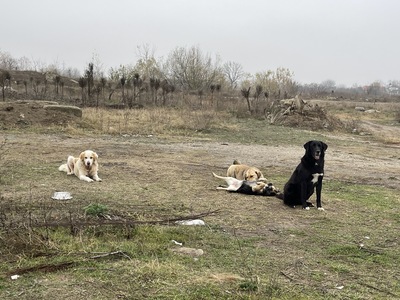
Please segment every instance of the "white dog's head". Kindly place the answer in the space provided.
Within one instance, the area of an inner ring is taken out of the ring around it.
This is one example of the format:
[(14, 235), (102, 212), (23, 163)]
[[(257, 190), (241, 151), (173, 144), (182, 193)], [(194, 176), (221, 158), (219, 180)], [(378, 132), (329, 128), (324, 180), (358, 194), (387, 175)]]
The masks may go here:
[(90, 169), (93, 165), (97, 163), (98, 156), (95, 152), (90, 150), (86, 150), (80, 154), (80, 159), (83, 163), (87, 169)]

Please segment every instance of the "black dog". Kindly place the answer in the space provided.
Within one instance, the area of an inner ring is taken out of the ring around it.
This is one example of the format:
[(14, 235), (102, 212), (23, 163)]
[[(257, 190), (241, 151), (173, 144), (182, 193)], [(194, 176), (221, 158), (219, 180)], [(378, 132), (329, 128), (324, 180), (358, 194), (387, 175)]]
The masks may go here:
[(314, 205), (312, 203), (307, 201), (314, 192), (316, 188), (316, 201), (318, 210), (323, 210), (321, 203), (322, 180), (324, 175), (324, 160), (325, 150), (329, 147), (321, 141), (310, 141), (303, 145), (306, 150), (305, 154), (302, 158), (300, 163), (295, 170), (287, 183), (285, 184), (283, 194), (276, 195), (277, 197), (283, 199), (284, 203), (289, 206), (294, 207), (301, 204), (303, 209), (308, 209)]
[(228, 187), (224, 187), (220, 186), (216, 189), (225, 190), (231, 192), (233, 192), (251, 195), (274, 196), (280, 191), (271, 184), (273, 183), (268, 183), (264, 180), (253, 181), (241, 180), (231, 177), (225, 177), (217, 175), (214, 172), (213, 175), (214, 177), (222, 179), (228, 184)]

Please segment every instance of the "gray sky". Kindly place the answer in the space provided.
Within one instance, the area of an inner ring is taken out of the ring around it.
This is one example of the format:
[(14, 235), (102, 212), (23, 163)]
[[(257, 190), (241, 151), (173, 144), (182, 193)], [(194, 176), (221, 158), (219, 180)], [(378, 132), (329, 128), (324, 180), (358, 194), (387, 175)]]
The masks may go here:
[(155, 50), (154, 54), (156, 58), (167, 56), (174, 48), (198, 46), (205, 54), (219, 55), (222, 62), (233, 61), (241, 64), (245, 72), (254, 73), (284, 67), (294, 72), (295, 80), (301, 83), (321, 82), (328, 79), (347, 86), (368, 84), (377, 81), (400, 80), (400, 1), (394, 0), (66, 0), (22, 0), (12, 1), (0, 0), (1, 13), (0, 22), (1, 34), (0, 51), (8, 52), (15, 58), (25, 56), (33, 60), (73, 67), (83, 72), (95, 53), (104, 65), (106, 71), (111, 67), (117, 67), (121, 64), (136, 64), (138, 46), (148, 45)]

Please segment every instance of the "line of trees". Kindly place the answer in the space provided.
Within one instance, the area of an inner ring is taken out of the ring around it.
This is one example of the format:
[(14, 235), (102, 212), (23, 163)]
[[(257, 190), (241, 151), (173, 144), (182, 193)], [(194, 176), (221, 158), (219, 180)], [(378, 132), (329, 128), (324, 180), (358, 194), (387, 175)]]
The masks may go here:
[[(138, 47), (138, 58), (135, 64), (109, 68), (107, 76), (101, 61), (95, 54), (81, 74), (70, 68), (61, 68), (55, 63), (46, 67), (37, 61), (33, 62), (26, 58), (14, 59), (10, 54), (0, 51), (0, 83), (4, 100), (8, 91), (12, 89), (11, 71), (36, 70), (47, 75), (41, 80), (29, 80), (34, 96), (38, 98), (49, 96), (48, 84), (54, 83), (54, 98), (64, 98), (64, 90), (67, 78), (75, 80), (76, 89), (80, 88), (80, 100), (82, 105), (100, 105), (101, 102), (117, 103), (125, 107), (132, 107), (146, 99), (148, 104), (159, 105), (166, 105), (169, 98), (178, 91), (185, 95), (189, 94), (196, 95), (202, 100), (203, 96), (208, 96), (213, 100), (216, 93), (244, 97), (251, 113), (251, 104), (264, 100), (291, 98), (300, 93), (306, 97), (337, 96), (338, 92), (358, 95), (360, 93), (372, 96), (378, 96), (386, 91), (381, 83), (377, 82), (366, 87), (338, 88), (333, 80), (327, 80), (320, 83), (300, 84), (294, 80), (294, 72), (286, 68), (279, 68), (253, 74), (246, 73), (240, 64), (232, 61), (222, 62), (220, 57), (204, 53), (198, 46), (186, 47), (177, 47), (164, 58), (156, 58), (152, 49), (147, 45)], [(391, 81), (392, 92), (396, 90), (400, 83)], [(28, 80), (24, 80), (25, 94), (28, 95)], [(68, 80), (68, 89), (72, 94), (74, 90)]]

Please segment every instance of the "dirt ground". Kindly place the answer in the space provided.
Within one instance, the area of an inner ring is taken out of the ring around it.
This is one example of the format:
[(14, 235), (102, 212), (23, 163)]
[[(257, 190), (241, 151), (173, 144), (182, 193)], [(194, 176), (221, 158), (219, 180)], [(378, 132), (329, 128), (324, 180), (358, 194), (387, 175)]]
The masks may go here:
[(43, 109), (43, 105), (51, 105), (58, 104), (57, 102), (49, 101), (35, 101), (25, 100), (27, 101), (0, 102), (0, 129), (17, 128), (23, 128), (25, 127), (39, 124), (43, 126), (58, 125), (65, 125), (69, 122), (80, 122), (81, 119), (71, 114), (65, 113), (61, 111), (47, 110)]
[[(235, 158), (248, 164), (259, 166), (266, 178), (281, 190), (285, 182), (304, 154), (303, 146), (244, 145), (237, 143), (225, 143), (203, 140), (173, 141), (155, 136), (67, 136), (63, 134), (35, 135), (37, 134), (6, 134), (8, 149), (18, 149), (17, 165), (23, 163), (19, 157), (29, 156), (29, 160), (36, 160), (34, 169), (41, 172), (37, 179), (30, 177), (20, 181), (25, 186), (31, 184), (33, 199), (49, 199), (54, 191), (68, 191), (72, 193), (75, 200), (70, 204), (82, 207), (89, 204), (94, 200), (114, 208), (116, 212), (137, 213), (147, 220), (172, 218), (190, 213), (197, 214), (217, 209), (221, 211), (221, 215), (206, 218), (207, 221), (242, 236), (274, 236), (274, 231), (292, 227), (296, 214), (286, 212), (289, 208), (274, 197), (256, 197), (215, 190), (217, 186), (226, 183), (213, 177), (212, 172), (224, 176), (227, 168)], [(400, 155), (399, 146), (369, 142), (359, 137), (332, 136), (330, 133), (326, 138), (328, 149), (325, 156), (325, 182), (332, 180), (336, 182), (366, 184), (400, 190)], [(84, 183), (57, 170), (59, 165), (65, 162), (68, 155), (79, 156), (78, 149), (95, 149), (100, 158), (99, 176), (104, 180), (100, 183)], [(345, 195), (327, 197), (323, 189), (322, 205), (332, 218), (342, 218), (343, 203), (339, 205)], [(6, 190), (2, 193), (6, 198), (21, 197), (15, 195), (15, 187), (11, 190)], [(46, 167), (40, 166), (40, 161), (46, 161)], [(28, 200), (26, 193), (17, 193)], [(304, 219), (301, 226), (308, 226)], [(316, 201), (313, 195), (311, 202)]]
[[(262, 168), (265, 174), (273, 181), (274, 174), (268, 170), (279, 170), (284, 173), (294, 169), (299, 160), (304, 153), (304, 149), (298, 145), (279, 146), (231, 144), (210, 142), (205, 141), (182, 143), (157, 141), (157, 137), (146, 138), (128, 137), (119, 137), (115, 140), (109, 138), (93, 137), (94, 145), (89, 145), (103, 153), (103, 162), (108, 160), (106, 153), (112, 154), (121, 146), (120, 139), (125, 143), (142, 144), (144, 153), (149, 151), (146, 147), (151, 148), (153, 153), (165, 153), (162, 164), (176, 164), (178, 152), (180, 164), (196, 164), (206, 175), (213, 171), (222, 175), (234, 159), (239, 159), (245, 163), (254, 165)], [(326, 155), (325, 180), (333, 179), (348, 182), (353, 182), (380, 185), (399, 189), (400, 171), (400, 147), (398, 143), (384, 145), (371, 139), (356, 135), (326, 133), (326, 138), (339, 142), (330, 144)], [(41, 107), (44, 103), (35, 101), (29, 102), (24, 101), (19, 103), (0, 103), (0, 125), (5, 129), (9, 127), (24, 127), (37, 124), (45, 125), (64, 125), (69, 122), (80, 122), (79, 118), (63, 114), (59, 112), (44, 111)], [(400, 134), (400, 126), (388, 126), (368, 121), (362, 121), (361, 127), (372, 136), (393, 137), (398, 138)], [(71, 137), (66, 140), (61, 138), (57, 143), (61, 148), (68, 147), (72, 144), (81, 145), (87, 144), (87, 138)], [(22, 142), (30, 137), (23, 134), (7, 137), (16, 143)], [(198, 153), (200, 159), (196, 160), (196, 155), (191, 155), (186, 158), (185, 152)], [(44, 140), (41, 145), (48, 145), (50, 141)], [(199, 153), (207, 153), (206, 159)], [(47, 136), (39, 136), (41, 140)]]
[[(156, 137), (118, 137), (114, 139), (107, 137), (60, 137), (48, 135), (35, 136), (36, 146), (29, 150), (50, 153), (56, 144), (59, 148), (57, 155), (60, 161), (68, 154), (74, 155), (78, 144), (82, 149), (91, 148), (96, 149), (101, 158), (102, 171), (113, 165), (112, 161), (120, 153), (121, 164), (124, 157), (147, 158), (138, 164), (145, 165), (147, 160), (149, 171), (162, 164), (166, 169), (170, 165), (187, 165), (189, 169), (182, 168), (181, 172), (190, 172), (190, 165), (194, 167), (199, 176), (209, 176), (213, 171), (223, 176), (233, 159), (238, 159), (248, 164), (259, 166), (266, 177), (273, 181), (275, 172), (283, 174), (289, 173), (295, 168), (304, 152), (303, 146), (287, 146), (247, 145), (232, 143), (222, 143), (206, 141), (172, 142), (167, 142)], [(324, 180), (332, 179), (352, 183), (359, 183), (383, 186), (400, 189), (400, 145), (383, 145), (377, 142), (372, 142), (349, 137), (345, 138), (328, 134), (327, 138), (342, 139), (340, 143), (330, 144), (326, 153), (325, 174)], [(18, 135), (6, 135), (9, 144), (24, 145), (31, 135), (20, 134)], [(154, 159), (149, 156), (152, 152), (154, 155)], [(162, 156), (161, 160), (157, 160), (157, 156)]]
[[(324, 274), (323, 288), (330, 289), (338, 284), (338, 275), (330, 270), (329, 266), (320, 265), (319, 260), (309, 256), (309, 245), (315, 232), (325, 230), (323, 224), (333, 221), (332, 229), (339, 230), (347, 226), (354, 230), (350, 238), (343, 243), (351, 244), (355, 238), (373, 235), (374, 240), (381, 247), (397, 247), (395, 237), (398, 228), (381, 217), (376, 227), (376, 217), (370, 218), (372, 211), (364, 208), (362, 202), (346, 201), (346, 193), (335, 196), (333, 191), (322, 192), (322, 201), (325, 212), (314, 210), (306, 213), (287, 207), (274, 197), (258, 197), (215, 190), (217, 186), (224, 183), (212, 176), (212, 171), (222, 176), (234, 159), (259, 167), (265, 176), (281, 190), (285, 181), (304, 155), (304, 147), (296, 143), (273, 145), (267, 141), (250, 145), (230, 143), (203, 138), (164, 137), (153, 135), (80, 135), (63, 132), (42, 134), (20, 130), (16, 131), (3, 130), (0, 134), (0, 164), (0, 170), (4, 171), (3, 176), (11, 178), (12, 185), (4, 185), (1, 192), (2, 200), (7, 200), (18, 209), (18, 205), (32, 206), (36, 203), (40, 215), (43, 207), (57, 218), (59, 214), (73, 212), (94, 202), (108, 205), (113, 212), (134, 215), (140, 220), (164, 220), (170, 217), (220, 210), (217, 214), (205, 217), (206, 224), (236, 236), (258, 238), (258, 246), (269, 249), (273, 259), (266, 265), (283, 275), (281, 280), (287, 280), (286, 275), (308, 286), (316, 283), (312, 278), (314, 269)], [(364, 122), (369, 128), (371, 136), (329, 133), (321, 134), (327, 145), (324, 181), (365, 184), (400, 190), (400, 145), (378, 143), (374, 136), (387, 134), (400, 136), (397, 127), (387, 126)], [(58, 171), (59, 165), (65, 162), (68, 155), (76, 156), (84, 149), (93, 149), (99, 154), (100, 164), (99, 175), (104, 182), (87, 183)], [(1, 110), (0, 116), (7, 116), (7, 123), (3, 123), (3, 129), (9, 126), (15, 127), (15, 119), (26, 119), (40, 121), (31, 111), (14, 111)], [(70, 191), (74, 198), (66, 203), (56, 202), (50, 198), (54, 191)], [(72, 294), (70, 289), (60, 289), (48, 282), (45, 289), (60, 297)], [(342, 275), (349, 284), (354, 282), (354, 273)], [(358, 276), (357, 282), (371, 281), (369, 277)], [(379, 277), (372, 280), (377, 284), (388, 280)], [(205, 241), (201, 246), (207, 250), (213, 250)], [(301, 230), (309, 232), (303, 242)], [(386, 269), (379, 268), (376, 273), (389, 273)], [(368, 228), (374, 228), (373, 232), (366, 233)], [(44, 118), (52, 123), (51, 116)], [(76, 287), (75, 295), (82, 290)], [(25, 299), (31, 299), (27, 291)], [(315, 244), (323, 247), (322, 241)]]

